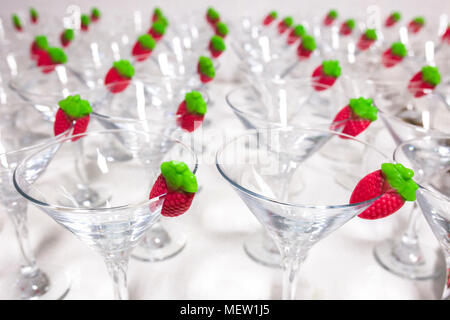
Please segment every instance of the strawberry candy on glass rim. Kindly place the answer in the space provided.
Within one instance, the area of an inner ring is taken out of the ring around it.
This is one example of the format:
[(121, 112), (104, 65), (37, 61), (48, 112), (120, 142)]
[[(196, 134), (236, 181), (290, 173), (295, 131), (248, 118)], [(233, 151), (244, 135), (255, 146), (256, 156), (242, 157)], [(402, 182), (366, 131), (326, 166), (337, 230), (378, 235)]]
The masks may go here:
[[(113, 285), (112, 293), (116, 299), (128, 299), (127, 268), (131, 252), (139, 243), (149, 228), (160, 220), (163, 214), (178, 215), (183, 213), (188, 209), (196, 189), (197, 158), (192, 149), (175, 139), (167, 137), (167, 143), (173, 147), (162, 159), (154, 157), (154, 153), (148, 151), (158, 149), (162, 137), (159, 133), (120, 129), (111, 130), (91, 131), (81, 134), (82, 139), (73, 140), (81, 135), (60, 139), (55, 143), (47, 145), (38, 152), (30, 154), (16, 169), (14, 184), (18, 192), (25, 196), (27, 200), (52, 218), (61, 226), (69, 230), (103, 257)], [(66, 199), (75, 200), (78, 192), (73, 186), (84, 182), (89, 187), (100, 187), (111, 196), (108, 201), (101, 205), (87, 203), (83, 206)], [(129, 154), (129, 161), (116, 161), (112, 158), (105, 161), (92, 161), (88, 159), (106, 159), (104, 152), (106, 146), (104, 142), (116, 138), (118, 142), (116, 147)], [(53, 152), (49, 165), (37, 175), (30, 176), (28, 168), (37, 163), (42, 155)], [(166, 189), (161, 181), (155, 189), (159, 194), (148, 199), (152, 184), (161, 174), (164, 178)], [(88, 168), (97, 172), (94, 182), (91, 177), (82, 177), (77, 171), (86, 172)], [(73, 150), (83, 151), (85, 155), (78, 161), (73, 161)], [(159, 167), (161, 163), (169, 162), (173, 165)], [(36, 192), (30, 193), (30, 184)], [(126, 186), (122, 181), (127, 176)]]

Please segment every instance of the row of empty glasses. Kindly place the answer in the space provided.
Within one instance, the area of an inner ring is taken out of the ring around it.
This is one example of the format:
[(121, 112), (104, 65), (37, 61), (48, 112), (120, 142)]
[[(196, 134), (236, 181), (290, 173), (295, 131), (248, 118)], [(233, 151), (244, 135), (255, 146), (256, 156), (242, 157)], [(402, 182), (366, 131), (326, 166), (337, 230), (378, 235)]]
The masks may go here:
[[(187, 44), (188, 37), (171, 30), (156, 44), (154, 31), (162, 22), (169, 23), (157, 7), (153, 13), (158, 15), (157, 19), (148, 18), (146, 30), (136, 30), (131, 26), (112, 30), (101, 21), (94, 26), (83, 27), (83, 15), (75, 14), (75, 22), (81, 20), (82, 28), (75, 28), (74, 39), (65, 50), (68, 61), (49, 68), (36, 65), (30, 52), (40, 36), (53, 45), (58, 44), (60, 33), (45, 32), (45, 27), (36, 32), (20, 34), (14, 46), (8, 47), (2, 57), (2, 105), (7, 112), (2, 127), (3, 165), (2, 200), (14, 223), (23, 259), (19, 282), (14, 272), (1, 283), (6, 298), (45, 299), (64, 298), (69, 291), (70, 283), (63, 270), (36, 263), (28, 237), (26, 211), (27, 199), (36, 204), (45, 204), (42, 209), (97, 250), (104, 256), (114, 284), (116, 298), (127, 298), (126, 267), (131, 250), (144, 238), (134, 256), (145, 261), (156, 261), (169, 258), (182, 250), (186, 240), (182, 234), (170, 234), (159, 221), (164, 195), (148, 200), (152, 184), (158, 176), (160, 164), (166, 160), (183, 161), (195, 175), (197, 165), (196, 157), (190, 147), (180, 142), (184, 135), (196, 129), (202, 122), (192, 123), (181, 108), (189, 92), (195, 92), (195, 97), (208, 101), (206, 81), (201, 78), (205, 59), (211, 81), (214, 77), (214, 70), (218, 68), (218, 54), (207, 46), (217, 32), (213, 27), (202, 27), (200, 38)], [(71, 136), (80, 133), (77, 121), (56, 136), (56, 123), (63, 98), (86, 100), (94, 110), (88, 116), (88, 135)], [(23, 189), (18, 194), (13, 184), (12, 175), (19, 162), (35, 151), (35, 157), (30, 158), (30, 167), (24, 167), (22, 185)], [(122, 75), (119, 71), (129, 72), (129, 78), (120, 78), (108, 84), (106, 80), (112, 69)], [(150, 44), (153, 48), (141, 54), (135, 54), (134, 45)], [(214, 38), (215, 43), (223, 42), (225, 35), (222, 26), (220, 39)], [(133, 178), (126, 184), (119, 183), (124, 176)], [(185, 47), (173, 47), (181, 42), (181, 36)], [(67, 169), (66, 173), (58, 171), (61, 165)], [(54, 182), (46, 181), (46, 171)], [(193, 119), (203, 119), (204, 114), (200, 114)], [(51, 20), (45, 22), (46, 27), (52, 26)], [(59, 179), (62, 184), (58, 186), (53, 183)], [(72, 167), (63, 164), (70, 160)], [(138, 189), (130, 190), (132, 184)], [(43, 180), (41, 187), (36, 184)], [(62, 175), (55, 177), (56, 171)]]
[[(29, 244), (26, 213), (27, 203), (32, 203), (101, 254), (113, 279), (115, 298), (128, 298), (126, 271), (130, 256), (145, 261), (159, 261), (179, 254), (186, 242), (185, 235), (171, 232), (166, 220), (159, 220), (165, 196), (148, 198), (163, 161), (182, 160), (195, 175), (199, 162), (191, 145), (182, 143), (203, 121), (204, 111), (189, 127), (180, 108), (193, 90), (211, 107), (210, 83), (220, 65), (218, 48), (225, 49), (226, 39), (240, 61), (236, 69), (243, 83), (227, 94), (226, 103), (248, 131), (222, 146), (215, 146), (217, 169), (236, 191), (263, 226), (265, 231), (251, 236), (243, 247), (249, 256), (265, 265), (284, 268), (283, 299), (294, 299), (298, 269), (313, 245), (377, 202), (379, 195), (349, 204), (350, 197), (359, 180), (385, 163), (401, 163), (415, 171), (414, 178), (419, 185), (417, 203), (443, 247), (448, 263), (448, 151), (450, 108), (449, 47), (443, 36), (448, 23), (444, 14), (429, 24), (419, 19), (410, 25), (382, 26), (380, 12), (372, 5), (365, 16), (355, 17), (357, 28), (348, 36), (339, 31), (338, 21), (350, 28), (352, 24), (339, 20), (337, 13), (331, 11), (324, 17), (303, 17), (294, 24), (292, 17), (280, 17), (275, 13), (257, 21), (247, 18), (229, 24), (212, 8), (183, 16), (166, 16), (157, 8), (150, 12), (136, 11), (115, 28), (104, 14), (88, 22), (79, 10), (59, 24), (56, 19), (40, 19), (39, 28), (28, 32), (13, 33), (1, 54), (1, 108), (5, 109), (1, 124), (1, 201), (14, 224), (23, 259), (16, 290), (2, 290), (17, 298), (64, 298), (69, 291), (70, 283), (63, 270), (37, 263)], [(376, 259), (387, 269), (403, 276), (418, 279), (435, 277), (445, 271), (433, 268), (438, 256), (431, 254), (418, 240), (416, 229), (419, 210), (415, 205), (407, 229), (401, 240), (382, 244), (374, 249)], [(30, 46), (44, 33), (53, 46), (62, 41), (62, 31), (73, 27), (74, 39), (65, 50), (67, 61), (51, 68), (38, 66), (30, 57)], [(86, 132), (81, 132), (77, 121), (55, 136), (54, 131), (62, 99), (78, 95), (92, 106)], [(339, 120), (339, 114), (353, 101), (375, 109), (378, 114), (359, 132), (351, 132), (351, 118)], [(394, 155), (380, 150), (376, 137), (382, 130), (388, 130), (397, 145)], [(410, 82), (418, 75), (429, 74), (433, 84), (424, 87)], [(110, 84), (105, 80), (112, 71), (122, 76)], [(14, 287), (17, 278), (12, 274), (6, 287)], [(414, 25), (423, 23), (425, 29), (415, 32)], [(136, 45), (145, 50), (143, 54), (136, 54)]]
[[(337, 13), (333, 10), (323, 19), (298, 18), (296, 26), (291, 16), (280, 16), (272, 10), (264, 19), (258, 20), (247, 18), (241, 19), (232, 48), (241, 62), (242, 77), (247, 83), (229, 93), (227, 97), (228, 104), (247, 128), (282, 128), (288, 126), (312, 126), (321, 123), (329, 128), (336, 113), (349, 102), (349, 98), (370, 97), (378, 109), (379, 120), (372, 124), (360, 137), (370, 143), (374, 143), (374, 136), (381, 130), (388, 130), (397, 146), (411, 139), (450, 133), (449, 80), (448, 16), (444, 14), (433, 20), (414, 19), (408, 24), (396, 24), (395, 28), (382, 24), (378, 14), (369, 15), (352, 22), (356, 27), (351, 36), (340, 31), (348, 20), (336, 20)], [(420, 242), (417, 230), (418, 209), (414, 206), (407, 228), (401, 237), (381, 244), (374, 249), (374, 256), (384, 268), (401, 276), (413, 279), (424, 279), (435, 278), (444, 272), (439, 255)], [(266, 265), (278, 266), (282, 264), (279, 250), (275, 250), (270, 238), (259, 235), (245, 243), (246, 252), (254, 259)], [(322, 85), (321, 90), (313, 90), (314, 85), (309, 84), (323, 62), (331, 59), (339, 61), (341, 69), (330, 87)], [(420, 94), (410, 83), (435, 66), (440, 73), (437, 77), (437, 82)], [(333, 159), (352, 162), (351, 156), (343, 143), (326, 154)], [(345, 186), (354, 186), (355, 175), (337, 172), (335, 179)], [(367, 50), (361, 46), (361, 38), (367, 28), (373, 28), (374, 40)], [(298, 190), (303, 189), (304, 179), (298, 179), (295, 185)], [(415, 31), (414, 25), (418, 23), (424, 26)], [(368, 13), (376, 11), (377, 7), (369, 7)], [(291, 40), (299, 29), (297, 40)], [(394, 51), (402, 53), (396, 57), (392, 56)], [(311, 38), (316, 41), (311, 46)], [(448, 256), (448, 248), (443, 249)], [(333, 108), (326, 109), (327, 104)], [(310, 106), (310, 112), (305, 111)]]

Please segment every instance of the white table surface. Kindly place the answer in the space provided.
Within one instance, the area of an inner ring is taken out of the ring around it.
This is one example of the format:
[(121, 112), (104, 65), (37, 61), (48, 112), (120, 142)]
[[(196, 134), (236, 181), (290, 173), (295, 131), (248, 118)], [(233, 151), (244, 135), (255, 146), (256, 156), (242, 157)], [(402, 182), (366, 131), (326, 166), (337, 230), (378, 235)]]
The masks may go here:
[[(203, 188), (196, 198), (190, 211), (182, 217), (169, 220), (173, 227), (186, 233), (188, 237), (187, 247), (178, 255), (164, 262), (146, 263), (132, 259), (128, 268), (130, 299), (279, 299), (281, 295), (281, 270), (265, 267), (256, 263), (246, 256), (243, 249), (243, 240), (260, 226), (244, 203), (217, 171), (214, 160), (215, 149), (200, 157), (198, 179)], [(314, 246), (300, 271), (297, 299), (435, 299), (440, 297), (444, 282), (444, 273), (439, 279), (426, 281), (414, 281), (400, 278), (386, 271), (376, 263), (371, 250), (376, 244), (400, 233), (404, 230), (409, 211), (405, 207), (392, 216), (376, 221), (368, 221), (356, 218)], [(28, 206), (30, 237), (39, 262), (50, 263), (67, 272), (72, 280), (71, 289), (66, 299), (109, 299), (113, 298), (112, 285), (101, 257), (37, 208)], [(211, 138), (220, 137), (223, 132), (239, 134), (244, 128), (226, 104), (225, 95), (235, 85), (219, 81), (210, 85), (215, 104), (209, 108), (207, 116), (213, 123), (209, 128), (195, 134)], [(6, 221), (0, 233), (0, 281), (19, 267), (19, 251), (11, 223)], [(420, 227), (421, 241), (439, 251), (439, 246), (425, 220), (421, 216)], [(395, 144), (384, 129), (377, 138), (378, 147), (391, 154)]]

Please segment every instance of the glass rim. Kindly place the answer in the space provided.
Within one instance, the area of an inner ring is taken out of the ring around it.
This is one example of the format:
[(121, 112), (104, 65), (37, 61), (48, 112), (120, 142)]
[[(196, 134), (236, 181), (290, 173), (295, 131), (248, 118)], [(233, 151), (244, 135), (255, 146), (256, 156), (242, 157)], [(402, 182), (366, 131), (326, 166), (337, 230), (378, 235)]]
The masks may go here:
[[(427, 135), (420, 138), (414, 138), (403, 142), (396, 147), (393, 153), (393, 158), (394, 162), (399, 163), (398, 160), (399, 156), (402, 152), (402, 148), (407, 145), (414, 145), (415, 142), (421, 142), (425, 140), (434, 140), (441, 139), (445, 138), (450, 140), (450, 134), (446, 135), (447, 134), (439, 133), (441, 134), (433, 135)], [(420, 188), (425, 190), (429, 192), (439, 199), (442, 199), (450, 202), (450, 196), (448, 196), (437, 190), (431, 187), (429, 187), (415, 181), (419, 187)]]
[[(391, 118), (414, 130), (422, 133), (426, 135), (433, 135), (446, 134), (435, 128), (426, 128), (403, 121), (400, 117), (399, 117), (385, 110), (384, 108), (377, 105), (378, 110), (381, 117), (387, 118)], [(431, 96), (435, 97), (437, 96), (432, 93), (431, 93), (427, 96), (431, 97)], [(450, 110), (447, 111), (450, 113)]]
[(223, 169), (219, 159), (225, 148), (237, 140), (243, 137), (252, 135), (261, 131), (272, 130), (276, 130), (280, 131), (285, 130), (295, 130), (310, 131), (327, 132), (336, 135), (342, 136), (355, 141), (374, 150), (388, 161), (392, 163), (392, 159), (387, 156), (382, 152), (372, 145), (348, 135), (336, 131), (320, 129), (312, 127), (298, 128), (300, 127), (285, 127), (281, 128), (257, 129), (249, 130), (233, 138), (221, 146), (216, 153), (216, 167), (221, 175), (235, 188), (255, 198), (279, 205), (297, 208), (312, 209), (320, 209), (331, 210), (349, 208), (367, 204), (375, 201), (381, 197), (382, 195), (376, 197), (368, 200), (351, 204), (329, 205), (316, 205), (292, 203), (283, 201), (280, 201), (273, 198), (264, 196), (256, 192), (250, 190), (242, 186), (227, 175)]
[[(249, 83), (245, 83), (239, 85), (232, 89), (225, 95), (225, 99), (227, 104), (233, 111), (246, 117), (248, 116), (260, 120), (269, 125), (273, 125), (276, 127), (282, 127), (286, 126), (280, 122), (268, 121), (262, 117), (258, 116), (253, 113), (250, 113), (246, 111), (241, 110), (241, 108), (237, 107), (236, 104), (231, 101), (231, 96), (241, 91), (249, 89), (255, 89), (253, 85)], [(333, 122), (333, 119), (328, 119), (330, 120), (314, 124), (314, 126), (329, 126), (333, 124), (337, 125), (345, 123), (348, 120), (337, 121), (339, 122)], [(289, 126), (292, 127), (303, 128), (303, 125), (299, 124), (295, 126)], [(310, 78), (305, 77), (304, 80), (309, 83), (311, 81), (308, 81)], [(305, 124), (306, 127), (311, 126), (306, 123)]]
[[(39, 200), (29, 195), (24, 191), (22, 189), (17, 181), (16, 173), (19, 167), (20, 167), (38, 153), (36, 152), (19, 161), (19, 165), (14, 169), (13, 182), (16, 191), (27, 200), (40, 207), (66, 213), (88, 213), (92, 214), (116, 211), (130, 210), (134, 208), (146, 206), (154, 202), (158, 199), (162, 198), (167, 194), (163, 194), (157, 197), (134, 203), (106, 208), (107, 207), (95, 208), (77, 208), (51, 204)], [(67, 137), (50, 144), (46, 144), (40, 151), (47, 149), (58, 144), (61, 144), (77, 137), (83, 137), (102, 134), (116, 133), (121, 132), (133, 132), (138, 134), (163, 136), (180, 145), (185, 149), (189, 151), (195, 163), (192, 171), (195, 175), (198, 169), (198, 158), (194, 150), (179, 140), (164, 134), (160, 134), (138, 130), (122, 129), (113, 129), (109, 130), (101, 130), (88, 132), (75, 135), (71, 135)]]

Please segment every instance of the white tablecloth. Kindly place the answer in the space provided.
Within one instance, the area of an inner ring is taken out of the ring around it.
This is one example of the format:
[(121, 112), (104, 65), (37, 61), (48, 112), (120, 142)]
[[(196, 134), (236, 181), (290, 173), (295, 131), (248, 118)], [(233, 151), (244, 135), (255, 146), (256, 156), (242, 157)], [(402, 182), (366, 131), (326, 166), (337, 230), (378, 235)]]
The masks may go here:
[[(261, 227), (240, 198), (216, 170), (214, 159), (215, 150), (201, 157), (198, 179), (203, 188), (196, 198), (190, 211), (182, 217), (170, 220), (174, 228), (178, 228), (188, 235), (187, 247), (176, 257), (163, 262), (149, 263), (131, 260), (129, 267), (129, 290), (131, 299), (279, 299), (281, 295), (281, 270), (265, 267), (256, 263), (246, 256), (243, 249), (243, 242), (246, 236)], [(438, 280), (414, 281), (400, 278), (386, 271), (376, 263), (371, 250), (376, 244), (400, 233), (404, 230), (409, 211), (405, 208), (391, 216), (377, 221), (367, 221), (356, 218), (314, 246), (300, 271), (297, 298), (316, 299), (435, 299), (440, 297), (444, 282), (444, 273)], [(32, 243), (39, 263), (51, 263), (70, 275), (72, 283), (67, 299), (109, 299), (113, 297), (111, 283), (101, 257), (35, 207), (29, 206), (29, 225)], [(232, 88), (232, 84), (216, 82), (211, 85), (214, 106), (210, 107), (207, 116), (213, 123), (209, 128), (195, 134), (212, 138), (217, 132), (224, 131), (238, 133), (245, 130), (225, 101), (225, 95)], [(19, 252), (12, 225), (7, 220), (0, 234), (0, 280), (19, 268)], [(439, 246), (425, 220), (421, 217), (420, 234), (422, 242), (437, 250)], [(394, 148), (394, 143), (386, 131), (382, 131), (377, 140), (379, 147), (390, 154)]]

